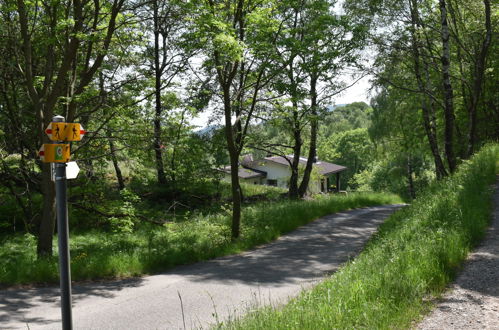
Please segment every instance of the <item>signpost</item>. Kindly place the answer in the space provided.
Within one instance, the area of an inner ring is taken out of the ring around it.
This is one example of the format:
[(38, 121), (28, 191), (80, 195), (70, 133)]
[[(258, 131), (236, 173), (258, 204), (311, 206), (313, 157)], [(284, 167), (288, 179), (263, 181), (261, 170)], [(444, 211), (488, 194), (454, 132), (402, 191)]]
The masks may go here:
[(68, 162), (66, 168), (66, 178), (69, 179), (74, 179), (76, 178), (78, 174), (80, 169), (76, 162)]
[[(64, 142), (80, 141), (85, 134), (86, 133), (81, 124), (77, 123), (53, 122), (48, 125), (48, 126), (45, 130), (45, 132), (51, 141), (66, 141)], [(53, 117), (55, 118), (59, 116)]]
[[(45, 132), (51, 140), (59, 143), (43, 144), (39, 151), (39, 156), (43, 162), (50, 163), (55, 167), (56, 212), (57, 217), (58, 235), (61, 300), (62, 325), (64, 330), (72, 329), (71, 283), (69, 243), (68, 213), (67, 204), (67, 179), (76, 178), (79, 168), (76, 162), (69, 162), (70, 158), (70, 145), (62, 142), (80, 141), (85, 133), (83, 127), (77, 123), (66, 123), (64, 117), (60, 116), (53, 116), (53, 122), (49, 124)], [(68, 166), (68, 173), (65, 172)]]
[(70, 157), (70, 148), (69, 144), (43, 144), (39, 151), (39, 156), (43, 162), (58, 163), (65, 163), (69, 161)]

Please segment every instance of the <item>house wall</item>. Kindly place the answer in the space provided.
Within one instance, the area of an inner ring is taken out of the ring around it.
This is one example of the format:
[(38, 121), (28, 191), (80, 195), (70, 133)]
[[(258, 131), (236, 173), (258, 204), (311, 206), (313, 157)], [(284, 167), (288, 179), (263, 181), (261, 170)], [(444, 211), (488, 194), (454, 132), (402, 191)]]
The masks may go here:
[[(268, 180), (277, 180), (277, 187), (288, 188), (289, 179), (291, 175), (291, 171), (289, 167), (284, 165), (269, 161), (261, 160), (263, 161), (256, 162), (250, 167), (257, 170), (265, 171), (267, 174), (267, 178), (260, 178), (262, 177), (247, 179), (241, 179), (240, 177), (240, 182), (245, 182), (251, 184), (262, 184), (269, 185)], [(308, 188), (309, 193), (321, 193), (321, 179), (320, 179), (310, 181)], [(330, 175), (330, 184), (334, 184), (336, 182), (335, 175)], [(226, 173), (223, 178), (225, 180), (230, 182), (231, 179), (230, 174)], [(325, 181), (324, 185), (327, 192), (327, 175), (322, 177)]]
[(268, 180), (277, 180), (277, 186), (285, 188), (288, 186), (288, 182), (291, 175), (291, 171), (290, 171), (289, 167), (269, 161), (262, 161), (257, 164), (253, 164), (252, 168), (263, 171), (267, 172), (267, 177), (263, 180), (263, 184), (268, 184)]
[[(268, 184), (268, 180), (277, 180), (277, 184), (279, 187), (288, 188), (289, 181), (291, 173), (290, 167), (280, 164), (269, 161), (262, 161), (257, 164), (253, 164), (252, 168), (263, 171), (267, 172), (267, 178), (262, 180), (262, 184)], [(321, 180), (320, 178), (316, 180), (310, 180), (308, 188), (309, 193), (321, 193)], [(326, 180), (325, 187), (327, 183), (327, 178), (323, 177)]]
[[(253, 184), (266, 184), (266, 182), (265, 178), (257, 177), (255, 178), (251, 178), (245, 179), (239, 178), (239, 181), (244, 183)], [(231, 175), (227, 173), (224, 173), (224, 175), (222, 178), (222, 180), (229, 182), (231, 182)]]
[(257, 178), (241, 179), (239, 180), (242, 182), (244, 182), (250, 184), (265, 184), (265, 179), (260, 177), (255, 177)]
[(321, 180), (319, 179), (316, 180), (310, 179), (308, 187), (308, 191), (312, 193), (317, 193), (321, 192)]
[[(267, 172), (267, 178), (262, 180), (262, 184), (268, 184), (268, 180), (277, 180), (277, 184), (279, 187), (288, 188), (289, 184), (289, 180), (291, 176), (291, 170), (289, 166), (284, 165), (276, 163), (269, 161), (262, 161), (255, 166), (255, 164), (253, 164), (252, 168), (263, 171)], [(321, 192), (321, 180), (320, 179), (316, 180), (312, 180), (309, 182), (308, 191), (311, 193), (317, 193)]]

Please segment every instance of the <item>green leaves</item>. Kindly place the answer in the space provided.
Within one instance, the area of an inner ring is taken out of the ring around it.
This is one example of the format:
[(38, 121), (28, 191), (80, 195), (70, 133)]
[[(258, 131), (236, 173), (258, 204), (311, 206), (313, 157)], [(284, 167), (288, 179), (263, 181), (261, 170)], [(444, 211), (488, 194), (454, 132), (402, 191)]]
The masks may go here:
[(325, 159), (334, 163), (340, 164), (347, 167), (348, 171), (342, 174), (342, 179), (351, 188), (356, 188), (356, 183), (352, 179), (354, 175), (364, 170), (374, 159), (375, 154), (374, 150), (374, 146), (370, 140), (366, 128), (359, 128), (334, 134), (322, 140), (318, 148), (318, 152), (320, 159)]
[(241, 61), (243, 56), (244, 47), (244, 43), (241, 41), (236, 39), (233, 35), (225, 33), (220, 33), (215, 35), (212, 41), (213, 42), (214, 50), (215, 51), (220, 53), (226, 61)]

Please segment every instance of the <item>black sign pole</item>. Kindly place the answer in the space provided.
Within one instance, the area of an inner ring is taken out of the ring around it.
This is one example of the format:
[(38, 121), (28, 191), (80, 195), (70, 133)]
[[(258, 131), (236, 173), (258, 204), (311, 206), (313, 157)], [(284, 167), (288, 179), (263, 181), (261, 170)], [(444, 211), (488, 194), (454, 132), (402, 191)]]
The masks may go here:
[[(60, 274), (61, 303), (62, 321), (63, 330), (68, 330), (72, 329), (72, 316), (71, 281), (70, 264), (69, 241), (68, 211), (67, 204), (67, 194), (66, 163), (55, 163), (55, 179), (56, 201), (56, 209), (58, 229), (59, 262)], [(63, 122), (64, 118), (60, 116), (57, 116), (53, 118), (55, 122)]]

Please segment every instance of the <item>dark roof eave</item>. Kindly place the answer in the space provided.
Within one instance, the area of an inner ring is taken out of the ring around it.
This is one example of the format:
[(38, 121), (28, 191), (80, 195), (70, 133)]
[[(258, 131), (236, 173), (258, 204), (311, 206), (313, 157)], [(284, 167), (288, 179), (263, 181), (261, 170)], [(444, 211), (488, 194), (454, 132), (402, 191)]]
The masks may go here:
[(255, 172), (261, 174), (265, 176), (267, 175), (267, 172), (265, 171), (260, 170), (252, 168), (253, 167), (246, 166), (244, 165), (240, 165), (244, 168)]
[(270, 161), (270, 162), (284, 166), (289, 166), (289, 163), (285, 162), (287, 163), (280, 162), (276, 160), (272, 159), (265, 159), (266, 161)]
[[(241, 168), (238, 169), (238, 177), (241, 179), (249, 179), (261, 177), (266, 177), (267, 173), (264, 171), (256, 170), (251, 168), (245, 167), (242, 168), (246, 169), (256, 173), (252, 174), (246, 175), (241, 175)], [(224, 169), (215, 169), (218, 171), (229, 175), (231, 174), (231, 170), (229, 169)]]
[(249, 179), (261, 177), (265, 177), (266, 176), (260, 173), (259, 173), (257, 174), (256, 174), (252, 176), (248, 176), (242, 177), (244, 176), (238, 176), (242, 179)]
[(349, 168), (344, 167), (346, 168), (331, 171), (329, 172), (322, 173), (322, 175), (326, 175), (338, 173), (342, 172), (348, 169)]

